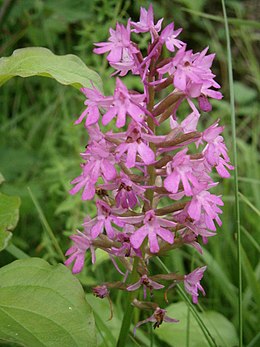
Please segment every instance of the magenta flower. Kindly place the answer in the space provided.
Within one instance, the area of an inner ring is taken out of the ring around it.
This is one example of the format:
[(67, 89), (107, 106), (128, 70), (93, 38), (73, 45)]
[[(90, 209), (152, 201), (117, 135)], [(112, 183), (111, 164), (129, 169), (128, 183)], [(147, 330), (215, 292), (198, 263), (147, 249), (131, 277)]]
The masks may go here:
[(100, 185), (101, 188), (106, 189), (112, 190), (115, 197), (116, 207), (121, 207), (124, 209), (133, 208), (138, 204), (140, 203), (139, 198), (144, 198), (144, 194), (145, 190), (142, 186), (137, 184), (130, 180), (128, 176), (122, 172), (121, 171), (120, 176), (118, 176), (110, 183), (108, 183)]
[(126, 151), (126, 165), (129, 169), (136, 166), (136, 157), (138, 153), (141, 158), (146, 165), (152, 164), (155, 159), (155, 155), (151, 148), (144, 142), (140, 126), (132, 121), (129, 126), (126, 134), (127, 138), (125, 142), (119, 145), (116, 150), (116, 157), (119, 159)]
[(84, 223), (83, 225), (85, 226), (92, 227), (91, 230), (91, 235), (93, 239), (97, 238), (103, 231), (105, 229), (107, 235), (110, 239), (114, 239), (118, 231), (112, 226), (112, 223), (121, 227), (125, 224), (117, 218), (118, 217), (112, 215), (112, 208), (105, 202), (101, 200), (99, 200), (96, 202), (98, 214), (97, 217), (90, 221)]
[(102, 299), (109, 296), (109, 291), (106, 285), (100, 285), (102, 286), (97, 286), (92, 288), (93, 294), (97, 297), (101, 298)]
[(152, 280), (146, 275), (142, 275), (139, 281), (127, 287), (127, 290), (130, 291), (134, 291), (140, 288), (141, 284), (143, 287), (144, 299), (146, 299), (146, 291), (148, 288), (151, 292), (153, 289), (158, 290), (164, 288), (164, 285), (162, 285)]
[(184, 283), (185, 289), (192, 297), (193, 303), (197, 304), (198, 302), (198, 295), (199, 297), (198, 291), (200, 290), (204, 296), (205, 294), (205, 292), (203, 288), (200, 283), (201, 280), (205, 271), (207, 268), (207, 266), (203, 266), (205, 267), (197, 268), (192, 272), (189, 274), (184, 276)]
[(110, 36), (108, 40), (110, 42), (105, 42), (95, 43), (96, 48), (92, 51), (97, 54), (102, 54), (110, 51), (107, 57), (107, 61), (114, 63), (120, 62), (125, 51), (131, 53), (138, 53), (138, 51), (132, 44), (130, 38), (131, 31), (130, 30), (130, 22), (129, 20), (126, 28), (124, 25), (117, 23), (116, 26), (116, 30), (110, 29)]
[(141, 228), (137, 229), (133, 235), (131, 235), (130, 240), (134, 248), (140, 248), (145, 238), (148, 237), (149, 245), (151, 253), (157, 253), (160, 249), (157, 237), (159, 237), (169, 244), (173, 244), (174, 240), (174, 234), (170, 231), (163, 227), (169, 227), (171, 228), (176, 226), (176, 223), (170, 221), (165, 219), (156, 217), (156, 216), (153, 210), (151, 210), (146, 212), (143, 222), (145, 224)]
[(216, 228), (214, 224), (214, 220), (220, 225), (222, 224), (220, 219), (217, 215), (222, 213), (221, 209), (217, 206), (223, 206), (224, 204), (220, 196), (212, 194), (205, 190), (203, 190), (194, 195), (188, 207), (188, 215), (196, 221), (200, 220), (202, 212), (204, 215), (204, 220), (207, 227), (208, 228), (213, 231), (216, 231)]
[(157, 307), (152, 316), (138, 323), (137, 324), (134, 329), (134, 336), (136, 333), (136, 329), (142, 325), (143, 324), (150, 322), (154, 323), (153, 327), (155, 328), (159, 328), (159, 327), (163, 322), (172, 323), (178, 323), (179, 321), (179, 320), (171, 318), (166, 315), (167, 311), (158, 307)]
[(169, 191), (176, 194), (179, 188), (180, 182), (183, 184), (183, 188), (186, 196), (192, 196), (192, 186), (199, 188), (201, 186), (197, 178), (194, 173), (196, 169), (197, 163), (190, 160), (190, 156), (186, 154), (188, 149), (187, 148), (177, 153), (173, 158), (172, 162), (168, 163), (167, 167), (167, 171), (168, 175), (164, 182), (164, 187)]
[(63, 263), (67, 266), (74, 262), (73, 269), (72, 267), (72, 272), (75, 274), (81, 272), (83, 268), (85, 259), (85, 254), (88, 249), (90, 249), (92, 256), (92, 264), (94, 264), (96, 259), (95, 258), (95, 253), (94, 248), (92, 245), (92, 241), (87, 228), (85, 228), (85, 232), (83, 233), (78, 230), (77, 229), (78, 234), (70, 236), (70, 238), (73, 242), (75, 244), (69, 248), (65, 254), (65, 256), (71, 256)]
[(98, 122), (100, 114), (99, 109), (102, 108), (106, 109), (111, 105), (112, 99), (111, 97), (105, 97), (100, 91), (93, 87), (93, 89), (87, 88), (81, 88), (82, 93), (87, 97), (87, 100), (85, 101), (85, 105), (88, 105), (86, 109), (75, 122), (75, 124), (77, 124), (81, 123), (84, 118), (86, 118), (85, 124), (85, 128)]
[(116, 116), (117, 116), (116, 126), (119, 128), (125, 126), (126, 120), (126, 115), (129, 114), (136, 122), (141, 123), (143, 122), (143, 116), (144, 112), (142, 108), (138, 104), (143, 101), (145, 96), (141, 94), (130, 94), (128, 90), (124, 85), (118, 77), (116, 81), (116, 86), (112, 105), (104, 115), (102, 121), (103, 124), (106, 125)]
[(176, 30), (174, 30), (174, 23), (171, 23), (165, 27), (160, 36), (160, 40), (161, 40), (166, 43), (165, 44), (167, 48), (170, 52), (174, 52), (175, 51), (175, 47), (179, 49), (187, 44), (178, 39), (177, 38), (182, 31), (182, 28), (180, 28)]
[(203, 132), (202, 140), (208, 142), (203, 152), (205, 158), (210, 166), (215, 166), (217, 171), (221, 177), (227, 178), (231, 176), (230, 175), (226, 168), (233, 171), (234, 167), (229, 164), (230, 159), (227, 153), (227, 148), (224, 142), (223, 138), (220, 134), (224, 128), (218, 126), (218, 122), (216, 122)]
[(132, 22), (131, 20), (131, 24), (134, 29), (132, 31), (136, 33), (143, 33), (151, 31), (150, 32), (152, 37), (152, 41), (159, 34), (157, 34), (161, 29), (161, 25), (163, 21), (163, 18), (159, 20), (155, 25), (154, 22), (154, 16), (153, 7), (151, 3), (147, 12), (146, 9), (141, 7), (140, 12), (140, 21), (138, 22)]
[(76, 185), (70, 190), (70, 194), (74, 195), (78, 192), (83, 188), (82, 199), (85, 200), (90, 200), (94, 197), (95, 193), (95, 185), (99, 177), (103, 177), (107, 180), (111, 180), (115, 178), (117, 174), (114, 165), (115, 161), (113, 157), (109, 152), (109, 148), (104, 140), (97, 142), (93, 141), (93, 143), (87, 147), (86, 152), (81, 154), (83, 158), (88, 161), (84, 164), (82, 164), (83, 171), (81, 175), (75, 178), (71, 183)]

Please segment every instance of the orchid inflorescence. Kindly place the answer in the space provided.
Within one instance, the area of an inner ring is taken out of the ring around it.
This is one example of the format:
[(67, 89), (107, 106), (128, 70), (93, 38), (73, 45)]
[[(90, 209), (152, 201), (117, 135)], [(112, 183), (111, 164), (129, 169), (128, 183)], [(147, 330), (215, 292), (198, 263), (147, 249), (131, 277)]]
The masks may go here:
[[(163, 290), (166, 285), (161, 283), (170, 282), (168, 289), (178, 282), (184, 282), (185, 289), (192, 297), (194, 304), (198, 301), (198, 291), (205, 292), (200, 283), (207, 266), (197, 268), (189, 274), (183, 275), (174, 273), (150, 275), (149, 264), (152, 257), (159, 256), (185, 245), (189, 245), (202, 252), (199, 241), (206, 243), (208, 238), (216, 234), (216, 223), (221, 226), (220, 214), (223, 203), (221, 196), (216, 196), (209, 191), (219, 183), (214, 182), (210, 174), (212, 170), (216, 170), (220, 177), (226, 178), (230, 176), (228, 169), (233, 170), (222, 135), (223, 127), (218, 125), (218, 121), (200, 133), (197, 129), (201, 111), (206, 112), (212, 111), (209, 98), (221, 99), (222, 95), (218, 90), (221, 86), (214, 80), (215, 76), (210, 69), (215, 55), (207, 54), (208, 48), (199, 53), (193, 53), (178, 37), (182, 29), (174, 30), (174, 23), (169, 24), (161, 31), (162, 18), (155, 25), (152, 4), (147, 11), (141, 7), (140, 22), (128, 21), (126, 26), (117, 23), (115, 30), (111, 29), (108, 42), (95, 43), (94, 53), (99, 54), (108, 53), (107, 60), (117, 76), (115, 90), (113, 96), (105, 96), (96, 87), (80, 89), (86, 97), (86, 109), (74, 123), (78, 124), (84, 121), (89, 137), (89, 142), (81, 156), (83, 160), (82, 173), (71, 182), (74, 186), (69, 193), (75, 194), (82, 190), (82, 200), (92, 200), (96, 197), (97, 216), (93, 219), (86, 217), (83, 226), (83, 230), (70, 237), (74, 245), (65, 253), (69, 257), (65, 263), (67, 265), (73, 264), (72, 271), (76, 274), (83, 270), (86, 250), (91, 250), (93, 264), (95, 260), (95, 249), (99, 248), (108, 253), (113, 264), (123, 277), (122, 282), (106, 283), (94, 288), (94, 294), (102, 298), (109, 296), (109, 289), (116, 288), (134, 292), (143, 286), (144, 299), (155, 290)], [(149, 321), (155, 322), (154, 327), (158, 327), (163, 321), (174, 322), (156, 303), (151, 302), (146, 305), (154, 310), (153, 316), (137, 324), (137, 326)], [(143, 85), (142, 93), (127, 89), (121, 78), (130, 73), (137, 76)], [(137, 34), (150, 33), (150, 42), (146, 53), (131, 38), (131, 33)], [(178, 114), (179, 107), (186, 101), (191, 112), (185, 117)], [(121, 130), (102, 132), (99, 126), (100, 120), (104, 126), (111, 124)], [(165, 121), (170, 124), (168, 133), (162, 134), (161, 126)], [(135, 270), (137, 274), (137, 280), (131, 283), (129, 276)], [(132, 303), (140, 308), (146, 307), (136, 299)], [(173, 53), (171, 57), (163, 58), (165, 50)]]

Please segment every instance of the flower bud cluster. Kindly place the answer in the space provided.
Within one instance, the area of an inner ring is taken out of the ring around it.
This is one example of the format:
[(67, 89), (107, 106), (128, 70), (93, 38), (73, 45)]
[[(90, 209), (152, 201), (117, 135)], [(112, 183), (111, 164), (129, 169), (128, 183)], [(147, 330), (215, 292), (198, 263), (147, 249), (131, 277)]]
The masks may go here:
[[(120, 284), (104, 284), (94, 294), (102, 298), (109, 295), (109, 288), (117, 288), (134, 292), (143, 286), (144, 298), (154, 290), (163, 290), (170, 280), (170, 284), (183, 281), (185, 289), (192, 297), (194, 303), (198, 302), (198, 291), (205, 292), (200, 282), (207, 267), (198, 268), (188, 275), (173, 274), (151, 276), (149, 268), (149, 258), (162, 255), (184, 245), (189, 245), (201, 252), (200, 241), (206, 243), (208, 238), (216, 234), (216, 224), (221, 225), (220, 215), (223, 202), (220, 196), (215, 195), (211, 191), (219, 182), (214, 182), (209, 173), (216, 171), (219, 176), (225, 178), (230, 176), (228, 170), (233, 170), (222, 135), (223, 127), (216, 122), (202, 132), (197, 131), (197, 127), (201, 113), (211, 111), (210, 98), (221, 99), (220, 87), (211, 70), (214, 54), (208, 54), (208, 47), (198, 54), (187, 49), (187, 45), (178, 38), (182, 29), (174, 30), (174, 23), (169, 24), (162, 31), (162, 18), (155, 25), (152, 5), (147, 11), (141, 7), (140, 22), (128, 21), (126, 26), (118, 23), (115, 30), (111, 29), (108, 42), (95, 43), (94, 53), (99, 54), (108, 53), (107, 59), (111, 67), (115, 68), (116, 83), (113, 95), (106, 96), (94, 87), (81, 89), (86, 98), (86, 108), (74, 124), (84, 123), (89, 136), (89, 141), (84, 152), (80, 154), (83, 162), (81, 165), (82, 173), (71, 182), (73, 186), (69, 193), (75, 194), (81, 191), (82, 200), (95, 200), (97, 211), (96, 218), (86, 217), (83, 226), (83, 230), (72, 236), (73, 245), (66, 253), (68, 257), (66, 265), (73, 263), (72, 271), (77, 274), (82, 270), (86, 251), (91, 250), (93, 264), (95, 260), (95, 249), (100, 248), (108, 253), (113, 264), (123, 277)], [(127, 74), (137, 75), (143, 86), (143, 90), (139, 92), (128, 89), (121, 79)], [(155, 322), (155, 328), (165, 321), (177, 321), (167, 317), (164, 310), (154, 303), (154, 313), (147, 321)], [(146, 51), (140, 49), (132, 39), (132, 33), (139, 35), (150, 33), (150, 42)], [(128, 276), (133, 270), (134, 258), (137, 263), (138, 282), (129, 283)], [(186, 102), (190, 113), (184, 117), (180, 112), (179, 107)], [(164, 122), (170, 122), (169, 131), (163, 134), (161, 129)], [(113, 125), (106, 133), (100, 130), (100, 124)], [(125, 266), (125, 272), (119, 269), (118, 262)], [(165, 50), (169, 52), (170, 57), (162, 57)]]

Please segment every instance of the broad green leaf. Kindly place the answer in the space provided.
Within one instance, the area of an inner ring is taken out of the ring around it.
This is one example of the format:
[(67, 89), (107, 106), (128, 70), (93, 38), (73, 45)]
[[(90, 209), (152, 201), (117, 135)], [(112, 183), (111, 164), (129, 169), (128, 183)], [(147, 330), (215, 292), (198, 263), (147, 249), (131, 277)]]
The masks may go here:
[[(173, 318), (180, 319), (180, 323), (164, 323), (155, 331), (160, 339), (166, 342), (173, 347), (185, 346), (187, 337), (187, 314), (188, 310), (187, 305), (183, 302), (170, 305), (167, 309), (167, 315)], [(224, 316), (217, 312), (213, 311), (209, 311), (199, 314), (207, 326), (217, 345), (223, 347), (234, 347), (238, 342), (235, 329), (231, 322), (227, 320)], [(205, 338), (198, 324), (192, 314), (190, 314), (189, 337), (189, 347), (208, 347), (208, 343)]]
[(79, 57), (71, 54), (59, 56), (52, 53), (49, 49), (41, 47), (32, 47), (28, 48), (16, 49), (10, 57), (4, 57), (0, 59), (0, 86), (13, 77), (18, 76), (22, 77), (39, 76), (43, 76), (52, 78), (65, 85), (71, 85), (77, 88), (86, 87), (92, 87), (92, 82), (98, 89), (102, 90), (102, 82), (100, 76), (95, 72), (87, 67)]
[(79, 282), (64, 265), (60, 264), (56, 266), (52, 266), (42, 259), (36, 258), (29, 258), (31, 259), (18, 260), (0, 269), (0, 340), (18, 343), (24, 346), (41, 347), (96, 347), (96, 342), (95, 327), (92, 311), (85, 298), (85, 294)]
[(0, 251), (4, 249), (7, 246), (8, 242), (12, 236), (12, 235), (11, 231), (15, 228), (19, 219), (19, 215), (20, 199), (18, 196), (8, 196), (4, 194), (0, 193)]

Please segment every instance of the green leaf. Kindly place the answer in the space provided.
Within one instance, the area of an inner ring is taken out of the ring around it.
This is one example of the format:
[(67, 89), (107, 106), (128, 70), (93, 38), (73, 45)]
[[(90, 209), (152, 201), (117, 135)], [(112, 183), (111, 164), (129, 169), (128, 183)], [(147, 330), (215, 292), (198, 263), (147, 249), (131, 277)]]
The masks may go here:
[(52, 266), (42, 259), (36, 258), (29, 258), (31, 259), (18, 260), (0, 269), (0, 340), (11, 342), (19, 343), (25, 346), (42, 347), (96, 347), (96, 342), (95, 327), (92, 311), (85, 298), (85, 294), (79, 282), (64, 265), (60, 264)]
[(5, 180), (4, 176), (0, 173), (0, 186)]
[(70, 54), (61, 56), (53, 54), (49, 49), (41, 47), (32, 47), (28, 48), (16, 49), (10, 57), (4, 57), (0, 59), (0, 86), (13, 77), (18, 76), (22, 77), (39, 76), (43, 76), (52, 78), (65, 85), (71, 85), (77, 88), (86, 87), (92, 87), (91, 81), (99, 90), (102, 90), (102, 82), (100, 76), (95, 72), (87, 67), (79, 57)]
[[(167, 309), (167, 314), (169, 317), (179, 319), (180, 323), (163, 323), (160, 327), (160, 329), (156, 329), (156, 333), (160, 339), (166, 342), (172, 347), (186, 346), (187, 322), (187, 315), (188, 309), (184, 301), (170, 305)], [(238, 341), (235, 329), (231, 322), (227, 320), (224, 316), (217, 312), (213, 311), (209, 311), (199, 314), (207, 326), (207, 327), (214, 338), (218, 346), (225, 347), (232, 347), (236, 345)], [(190, 315), (189, 338), (189, 347), (208, 347), (208, 343), (200, 329), (198, 324), (192, 315)]]
[(11, 231), (15, 228), (19, 219), (19, 215), (20, 199), (18, 196), (8, 196), (4, 194), (0, 193), (0, 251), (4, 249), (8, 244), (8, 242), (12, 236), (12, 235)]
[(239, 104), (245, 104), (249, 103), (255, 99), (257, 98), (257, 91), (244, 84), (240, 82), (236, 81), (235, 83), (234, 81), (234, 93), (235, 101)]

